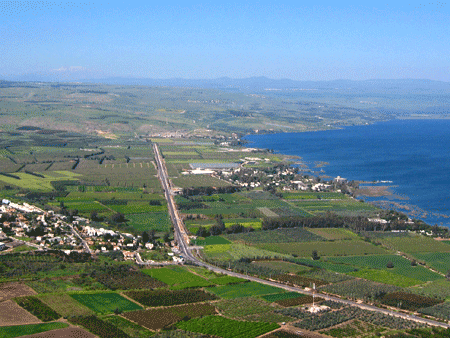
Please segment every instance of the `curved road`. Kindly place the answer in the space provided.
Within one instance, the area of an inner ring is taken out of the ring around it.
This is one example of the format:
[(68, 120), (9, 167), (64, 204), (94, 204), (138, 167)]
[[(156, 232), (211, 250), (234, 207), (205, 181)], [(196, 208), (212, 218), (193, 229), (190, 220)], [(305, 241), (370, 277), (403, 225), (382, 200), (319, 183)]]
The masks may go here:
[[(174, 227), (174, 236), (183, 255), (186, 260), (215, 272), (237, 277), (291, 291), (313, 296), (313, 292), (305, 290), (299, 287), (295, 287), (242, 274), (216, 267), (200, 260), (192, 254), (187, 242), (188, 238), (184, 225), (179, 216), (170, 187), (170, 183), (165, 164), (158, 147), (154, 142), (153, 147), (158, 170), (158, 175), (164, 190), (165, 196), (167, 200), (169, 213)], [(449, 324), (419, 317), (414, 315), (410, 315), (376, 307), (371, 305), (356, 302), (320, 293), (316, 295), (324, 299), (344, 303), (348, 305), (359, 307), (359, 308), (397, 317), (422, 323), (427, 325), (438, 326), (446, 328), (450, 328)]]

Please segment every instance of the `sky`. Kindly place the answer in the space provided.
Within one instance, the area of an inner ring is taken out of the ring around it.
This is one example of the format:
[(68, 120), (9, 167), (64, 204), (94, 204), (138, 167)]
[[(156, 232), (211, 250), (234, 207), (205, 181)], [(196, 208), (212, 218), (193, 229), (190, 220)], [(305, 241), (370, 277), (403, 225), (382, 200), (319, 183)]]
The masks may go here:
[(450, 82), (450, 3), (443, 2), (405, 1), (385, 2), (315, 1), (162, 1), (90, 1), (85, 2), (33, 1), (0, 1), (0, 79), (29, 74), (50, 75), (70, 79), (104, 78), (108, 77), (213, 79), (221, 77), (240, 78), (263, 76), (275, 79), (311, 80), (315, 81), (345, 79), (355, 80), (378, 79), (426, 79)]

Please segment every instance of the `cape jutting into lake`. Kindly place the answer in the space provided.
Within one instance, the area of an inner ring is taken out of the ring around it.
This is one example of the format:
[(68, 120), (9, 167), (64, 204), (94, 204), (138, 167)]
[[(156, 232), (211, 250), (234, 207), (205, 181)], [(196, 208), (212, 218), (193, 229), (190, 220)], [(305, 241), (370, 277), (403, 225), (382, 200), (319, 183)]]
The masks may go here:
[[(364, 126), (352, 126), (337, 130), (296, 133), (288, 133), (257, 135), (250, 135), (246, 137), (252, 147), (273, 149), (277, 153), (300, 156), (313, 170), (320, 171), (314, 167), (314, 162), (322, 161), (330, 163), (322, 168), (325, 172), (319, 174), (333, 177), (340, 176), (351, 180), (372, 181), (389, 181), (381, 184), (397, 186), (391, 189), (395, 194), (403, 197), (403, 199), (389, 200), (407, 206), (419, 212), (410, 214), (411, 217), (421, 219), (430, 224), (450, 226), (450, 218), (444, 216), (450, 215), (450, 182), (448, 178), (450, 171), (450, 120), (439, 120), (396, 120)], [(389, 199), (377, 197), (365, 199), (380, 201)], [(400, 210), (408, 213), (404, 208)]]

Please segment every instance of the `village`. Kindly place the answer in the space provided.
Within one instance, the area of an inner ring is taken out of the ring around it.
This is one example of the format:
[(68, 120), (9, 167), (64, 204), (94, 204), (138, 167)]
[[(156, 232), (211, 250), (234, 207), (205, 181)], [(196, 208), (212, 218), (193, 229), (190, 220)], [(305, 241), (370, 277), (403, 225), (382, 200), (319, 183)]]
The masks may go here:
[[(178, 255), (178, 249), (173, 241), (163, 244), (159, 242), (144, 242), (142, 236), (91, 226), (91, 221), (84, 217), (74, 216), (69, 219), (64, 215), (56, 213), (52, 210), (46, 211), (26, 203), (19, 204), (3, 199), (0, 206), (0, 219), (2, 223), (0, 230), (0, 249), (3, 253), (39, 250), (62, 250), (67, 256), (72, 252), (95, 254), (115, 253), (125, 260), (132, 260), (141, 265), (164, 265), (181, 263), (185, 260)], [(140, 253), (151, 250), (162, 249), (159, 247), (164, 247), (165, 261), (142, 260)]]

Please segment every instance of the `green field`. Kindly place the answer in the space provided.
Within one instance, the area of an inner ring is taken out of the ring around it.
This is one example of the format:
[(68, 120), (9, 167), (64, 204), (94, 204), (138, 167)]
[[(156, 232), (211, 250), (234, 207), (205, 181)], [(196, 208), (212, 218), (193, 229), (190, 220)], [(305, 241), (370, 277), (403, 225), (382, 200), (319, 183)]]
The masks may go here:
[(183, 322), (178, 323), (176, 326), (181, 329), (194, 332), (200, 332), (204, 334), (215, 335), (219, 335), (224, 338), (254, 338), (272, 330), (276, 329), (280, 326), (275, 323), (253, 322), (246, 322), (233, 320), (218, 316), (208, 316), (206, 317), (198, 318)]
[(254, 282), (250, 282), (246, 283), (221, 286), (205, 288), (210, 292), (222, 298), (230, 299), (237, 298), (270, 294), (279, 293), (283, 293), (285, 290), (278, 288)]
[(142, 309), (142, 307), (116, 293), (98, 293), (94, 294), (71, 294), (70, 296), (79, 302), (95, 312), (101, 314), (106, 314), (113, 313), (117, 309), (120, 311), (129, 311)]
[(401, 287), (408, 287), (421, 284), (424, 282), (417, 279), (411, 278), (404, 276), (385, 270), (366, 269), (362, 269), (355, 272), (350, 272), (349, 275), (356, 277), (362, 278), (373, 281)]
[(176, 267), (163, 268), (155, 269), (143, 269), (142, 272), (167, 284), (173, 286), (177, 288), (198, 287), (209, 286), (214, 285), (211, 282), (197, 275), (190, 272), (183, 268), (174, 266)]
[(310, 229), (306, 229), (310, 232), (311, 232), (328, 240), (338, 240), (353, 239), (357, 239), (358, 235), (347, 229), (337, 228), (312, 228)]
[(10, 177), (0, 175), (0, 181), (1, 181), (7, 184), (19, 187), (25, 189), (35, 190), (44, 192), (48, 192), (54, 190), (53, 186), (51, 184), (52, 181), (60, 181), (75, 180), (79, 179), (81, 175), (67, 171), (58, 171), (53, 174), (47, 172), (43, 174), (44, 178), (38, 177), (25, 173), (19, 172), (13, 174), (21, 179), (17, 179)]
[(0, 337), (5, 338), (11, 338), (18, 337), (35, 334), (52, 330), (61, 329), (68, 327), (69, 325), (65, 323), (57, 322), (53, 322), (49, 323), (37, 324), (26, 325), (6, 326), (0, 327)]
[(128, 220), (128, 224), (132, 227), (138, 232), (147, 231), (154, 229), (157, 232), (167, 232), (170, 230), (171, 222), (167, 212), (154, 212), (152, 213), (127, 214), (126, 217)]
[[(412, 266), (410, 261), (398, 255), (380, 255), (372, 256), (367, 255), (367, 256), (336, 257), (327, 258), (329, 261), (351, 265), (357, 267), (385, 270), (398, 275), (424, 282), (436, 280), (443, 277), (438, 274), (433, 272), (421, 266)], [(392, 262), (394, 267), (388, 269), (387, 266), (388, 262)], [(359, 276), (356, 273), (355, 276)]]
[(384, 249), (369, 243), (359, 240), (350, 240), (352, 241), (318, 242), (290, 243), (277, 243), (273, 244), (269, 243), (261, 244), (257, 244), (256, 246), (263, 249), (284, 254), (295, 254), (301, 257), (311, 257), (312, 250), (316, 250), (320, 256), (342, 256), (353, 255), (384, 254), (388, 253)]
[(442, 252), (450, 252), (450, 246), (441, 242), (428, 237), (423, 236), (419, 235), (416, 235), (412, 237), (402, 238), (403, 237), (395, 238), (384, 238), (380, 241), (387, 246), (399, 251), (412, 254), (419, 253)]
[(450, 269), (450, 252), (432, 252), (428, 253), (416, 253), (412, 255), (418, 260), (425, 262), (429, 266), (438, 271), (446, 275)]

